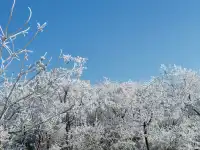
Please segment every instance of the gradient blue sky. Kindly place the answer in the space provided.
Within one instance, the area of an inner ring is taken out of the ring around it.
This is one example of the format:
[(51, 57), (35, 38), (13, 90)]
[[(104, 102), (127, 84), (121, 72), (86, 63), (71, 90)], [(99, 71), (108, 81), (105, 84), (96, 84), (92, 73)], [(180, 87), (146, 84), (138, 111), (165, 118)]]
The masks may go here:
[[(47, 50), (49, 56), (54, 56), (55, 60), (59, 54), (59, 50), (63, 49), (65, 53), (75, 56), (79, 55), (88, 58), (87, 66), (88, 68), (84, 73), (83, 78), (95, 82), (103, 79), (103, 75), (113, 80), (124, 81), (131, 79), (134, 80), (148, 80), (151, 76), (158, 75), (160, 64), (175, 64), (194, 69), (200, 68), (200, 0), (108, 0), (16, 0), (16, 7), (11, 29), (19, 27), (25, 20), (28, 14), (28, 6), (32, 8), (33, 14), (31, 22), (31, 26), (35, 26), (37, 21), (41, 22), (48, 21), (48, 26), (45, 31), (29, 47), (35, 51), (32, 57), (37, 58)], [(0, 11), (0, 24), (4, 26), (9, 14), (10, 7), (13, 0), (1, 0)]]

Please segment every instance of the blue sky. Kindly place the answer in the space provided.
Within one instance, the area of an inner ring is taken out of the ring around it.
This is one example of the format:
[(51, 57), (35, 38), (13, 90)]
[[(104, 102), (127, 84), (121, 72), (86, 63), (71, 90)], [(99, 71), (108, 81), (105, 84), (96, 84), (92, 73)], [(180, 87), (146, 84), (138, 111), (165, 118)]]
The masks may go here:
[[(17, 0), (13, 21), (11, 25), (11, 30), (13, 30), (21, 25), (28, 15), (28, 6), (32, 8), (33, 14), (31, 22), (31, 26), (35, 26), (37, 21), (41, 22), (48, 21), (48, 27), (32, 44), (29, 48), (34, 50), (33, 57), (36, 59), (47, 51), (49, 56), (53, 56), (55, 61), (61, 48), (65, 52), (75, 56), (79, 55), (88, 58), (87, 66), (88, 68), (84, 73), (83, 78), (95, 82), (102, 80), (104, 76), (108, 77), (113, 80), (122, 81), (126, 81), (130, 79), (135, 80), (148, 80), (151, 76), (158, 75), (160, 64), (173, 64), (180, 65), (187, 68), (200, 69), (200, 1), (198, 0), (134, 0), (33, 0)], [(4, 27), (7, 20), (12, 0), (2, 0), (0, 8), (0, 24)], [(51, 66), (55, 65), (53, 61)]]

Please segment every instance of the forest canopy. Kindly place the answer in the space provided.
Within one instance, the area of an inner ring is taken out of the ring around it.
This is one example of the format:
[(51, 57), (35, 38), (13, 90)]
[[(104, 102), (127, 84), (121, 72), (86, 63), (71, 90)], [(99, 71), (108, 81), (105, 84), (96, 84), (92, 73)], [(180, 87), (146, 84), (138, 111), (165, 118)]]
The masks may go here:
[[(11, 150), (43, 150), (47, 149), (52, 150), (189, 150), (200, 149), (200, 73), (192, 70), (173, 65), (166, 66), (161, 64), (160, 75), (153, 77), (149, 82), (115, 82), (107, 78), (103, 81), (97, 84), (91, 84), (87, 81), (80, 79), (85, 70), (87, 59), (78, 56), (74, 57), (61, 51), (58, 57), (66, 64), (71, 64), (72, 68), (66, 67), (58, 67), (52, 68), (48, 66), (51, 64), (51, 59), (46, 53), (33, 63), (29, 63), (29, 58), (33, 55), (29, 49), (30, 44), (45, 30), (47, 23), (37, 23), (36, 30), (28, 41), (21, 49), (15, 49), (16, 39), (27, 38), (22, 36), (29, 34), (30, 28), (30, 21), (32, 14), (31, 8), (28, 8), (29, 12), (29, 16), (22, 27), (18, 29), (13, 33), (9, 33), (9, 26), (12, 20), (15, 4), (14, 0), (8, 21), (5, 27), (0, 26), (0, 56), (1, 62), (0, 75), (1, 79), (0, 84), (0, 149)], [(16, 61), (20, 62), (19, 72), (14, 74), (10, 74), (11, 70), (10, 65)]]

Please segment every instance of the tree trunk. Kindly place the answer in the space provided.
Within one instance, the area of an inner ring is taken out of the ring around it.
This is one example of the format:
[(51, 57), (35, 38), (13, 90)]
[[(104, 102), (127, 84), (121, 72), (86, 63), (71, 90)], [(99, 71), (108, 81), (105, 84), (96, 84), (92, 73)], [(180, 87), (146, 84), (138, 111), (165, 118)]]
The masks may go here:
[(143, 127), (144, 134), (145, 138), (145, 142), (146, 148), (148, 150), (150, 150), (149, 145), (147, 134), (147, 131), (146, 126), (147, 128), (146, 122), (144, 122)]

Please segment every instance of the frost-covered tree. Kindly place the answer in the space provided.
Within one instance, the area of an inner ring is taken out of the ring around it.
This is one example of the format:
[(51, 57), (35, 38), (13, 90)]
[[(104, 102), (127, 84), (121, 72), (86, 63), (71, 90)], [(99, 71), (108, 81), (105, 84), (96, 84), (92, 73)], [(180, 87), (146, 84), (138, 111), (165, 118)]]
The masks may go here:
[[(29, 41), (20, 49), (15, 49), (15, 42), (20, 36), (29, 34), (30, 27), (29, 27), (32, 11), (28, 7), (30, 14), (22, 27), (13, 33), (10, 33), (9, 26), (12, 20), (15, 4), (15, 0), (13, 1), (8, 22), (4, 28), (0, 25), (0, 57), (1, 61), (0, 76), (0, 149), (11, 150), (43, 150), (47, 149), (56, 150), (158, 150), (189, 150), (200, 149), (200, 87), (200, 73), (191, 70), (176, 66), (161, 66), (161, 74), (144, 83), (128, 82), (113, 82), (106, 78), (103, 82), (93, 85), (86, 81), (80, 79), (85, 68), (86, 58), (79, 57), (73, 57), (70, 55), (65, 55), (62, 50), (58, 57), (66, 64), (71, 63), (70, 67), (48, 68), (51, 60), (46, 53), (33, 63), (29, 64), (29, 55), (32, 51), (28, 49), (33, 40), (43, 31), (47, 24), (38, 24), (35, 32)], [(10, 65), (17, 61), (20, 65), (18, 74), (11, 74)]]
[[(30, 149), (33, 148), (37, 149), (41, 148), (44, 149), (43, 145), (46, 145), (46, 148), (50, 147), (49, 143), (50, 139), (49, 135), (51, 135), (55, 128), (63, 118), (70, 110), (77, 111), (78, 107), (78, 104), (74, 95), (74, 92), (67, 93), (67, 89), (72, 87), (80, 82), (79, 79), (84, 69), (85, 58), (77, 57), (73, 57), (69, 55), (66, 55), (61, 52), (59, 58), (64, 60), (64, 64), (71, 62), (75, 65), (70, 69), (64, 68), (54, 68), (48, 69), (48, 65), (52, 59), (46, 59), (46, 53), (38, 60), (36, 60), (34, 64), (28, 64), (28, 54), (33, 51), (27, 49), (28, 47), (40, 32), (42, 32), (46, 25), (46, 23), (40, 25), (38, 22), (36, 31), (32, 38), (20, 49), (15, 49), (15, 40), (21, 36), (19, 35), (27, 35), (30, 28), (29, 23), (32, 13), (31, 9), (29, 7), (30, 14), (24, 25), (15, 32), (10, 34), (9, 31), (9, 25), (12, 19), (15, 5), (15, 0), (14, 1), (11, 10), (9, 20), (5, 28), (0, 26), (0, 48), (1, 68), (0, 75), (2, 79), (0, 86), (0, 109), (1, 139), (0, 138), (2, 146), (6, 149), (14, 149), (26, 147)], [(21, 66), (18, 74), (9, 75), (9, 65), (11, 65), (14, 60), (18, 60), (20, 62)], [(4, 143), (4, 133), (8, 133), (9, 138), (8, 142)], [(47, 141), (44, 141), (44, 136)]]

